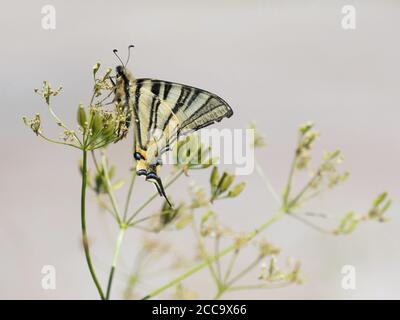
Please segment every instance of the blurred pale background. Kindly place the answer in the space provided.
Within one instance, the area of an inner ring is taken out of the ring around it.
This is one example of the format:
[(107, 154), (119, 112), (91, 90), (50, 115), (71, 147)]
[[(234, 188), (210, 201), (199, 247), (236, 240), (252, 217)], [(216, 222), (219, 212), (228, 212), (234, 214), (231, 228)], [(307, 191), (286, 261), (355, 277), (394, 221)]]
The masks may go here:
[[(40, 111), (48, 132), (56, 135), (56, 129), (46, 115), (45, 107), (32, 91), (46, 79), (55, 85), (64, 84), (64, 94), (55, 100), (56, 108), (63, 119), (73, 123), (78, 102), (88, 102), (91, 85), (91, 67), (99, 59), (107, 66), (117, 65), (112, 48), (124, 49), (131, 43), (136, 44), (129, 67), (137, 77), (152, 77), (190, 84), (216, 92), (230, 102), (236, 115), (223, 125), (240, 129), (255, 119), (260, 130), (267, 135), (268, 148), (260, 152), (261, 163), (279, 191), (285, 182), (299, 124), (308, 120), (314, 120), (323, 134), (317, 150), (341, 148), (346, 157), (345, 166), (352, 174), (347, 183), (314, 203), (315, 210), (335, 215), (351, 210), (363, 212), (378, 192), (389, 190), (396, 202), (389, 214), (392, 219), (388, 224), (365, 223), (350, 237), (331, 237), (320, 234), (288, 217), (268, 230), (264, 236), (283, 249), (283, 257), (291, 256), (300, 260), (307, 280), (304, 285), (275, 290), (230, 293), (225, 298), (255, 298), (259, 299), (296, 298), (316, 299), (321, 298), (349, 299), (358, 298), (400, 298), (399, 218), (400, 108), (400, 47), (397, 33), (400, 27), (400, 4), (396, 1), (200, 1), (196, 3), (187, 1), (6, 1), (2, 3), (0, 26), (1, 40), (1, 138), (0, 298), (85, 299), (97, 298), (80, 247), (80, 220), (79, 213), (80, 179), (77, 167), (80, 154), (76, 151), (49, 144), (37, 138), (22, 125), (21, 117)], [(227, 224), (243, 231), (251, 230), (275, 210), (273, 197), (267, 198), (261, 180), (255, 175), (245, 177), (249, 186), (243, 195), (235, 200), (218, 203), (216, 209)], [(95, 262), (102, 281), (106, 279), (116, 233), (116, 226), (96, 210), (94, 199), (90, 197), (88, 226)], [(114, 298), (120, 298), (137, 246), (138, 235), (133, 230), (124, 242), (121, 266), (113, 292)], [(200, 272), (186, 283), (206, 299), (215, 293), (207, 272)], [(125, 176), (130, 162), (130, 143), (126, 141), (113, 148), (111, 158), (121, 166), (118, 174)], [(46, 291), (41, 288), (41, 267), (48, 264), (56, 266), (58, 289)], [(346, 264), (355, 265), (357, 274), (356, 290), (342, 290), (340, 269)], [(355, 5), (357, 12), (357, 29), (348, 31), (341, 29), (342, 5)], [(41, 28), (41, 9), (46, 3), (56, 7), (56, 30), (46, 31)], [(194, 251), (187, 234), (161, 234), (162, 239), (171, 239), (184, 253)], [(146, 278), (139, 286), (141, 295), (170, 278), (166, 275)], [(170, 188), (170, 194), (183, 193), (189, 180), (193, 178), (206, 183), (207, 176), (197, 173)], [(153, 187), (141, 181), (134, 201), (137, 205)], [(160, 200), (149, 211), (158, 207)]]

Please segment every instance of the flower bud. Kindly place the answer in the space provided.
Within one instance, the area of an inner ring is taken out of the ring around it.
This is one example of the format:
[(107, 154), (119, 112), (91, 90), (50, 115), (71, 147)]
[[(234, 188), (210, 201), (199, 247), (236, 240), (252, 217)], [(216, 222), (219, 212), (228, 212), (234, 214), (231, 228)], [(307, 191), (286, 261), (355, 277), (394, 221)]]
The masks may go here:
[(93, 67), (93, 77), (95, 78), (96, 75), (99, 69), (101, 64), (99, 63), (101, 62), (97, 62)]
[(77, 120), (79, 125), (83, 128), (85, 127), (87, 119), (85, 110), (83, 104), (79, 104), (77, 115)]
[(220, 193), (222, 193), (226, 191), (230, 187), (234, 180), (234, 176), (231, 175), (227, 173), (224, 173), (220, 180), (219, 186), (218, 188)]
[(245, 182), (241, 182), (237, 184), (229, 191), (228, 196), (229, 197), (235, 197), (239, 195), (244, 189), (246, 185), (246, 183)]
[(212, 172), (211, 171), (210, 182), (211, 186), (213, 189), (217, 187), (218, 185), (219, 178), (218, 169), (216, 166), (214, 166)]

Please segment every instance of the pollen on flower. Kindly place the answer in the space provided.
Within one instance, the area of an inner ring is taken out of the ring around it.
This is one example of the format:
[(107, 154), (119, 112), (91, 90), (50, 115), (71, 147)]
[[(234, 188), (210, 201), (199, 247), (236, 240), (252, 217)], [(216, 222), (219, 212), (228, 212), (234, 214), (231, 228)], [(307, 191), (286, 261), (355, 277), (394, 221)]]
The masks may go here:
[(34, 118), (30, 120), (26, 117), (25, 116), (22, 118), (25, 125), (31, 128), (32, 131), (37, 135), (38, 135), (40, 131), (41, 123), (40, 115), (38, 112), (34, 117)]

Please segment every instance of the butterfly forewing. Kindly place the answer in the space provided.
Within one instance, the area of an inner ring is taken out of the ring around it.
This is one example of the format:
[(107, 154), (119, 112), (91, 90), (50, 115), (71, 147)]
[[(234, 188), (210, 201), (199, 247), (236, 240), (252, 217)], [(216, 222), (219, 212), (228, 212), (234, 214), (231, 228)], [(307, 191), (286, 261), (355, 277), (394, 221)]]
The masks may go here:
[(143, 150), (154, 139), (158, 140), (160, 133), (164, 136), (164, 146), (161, 144), (161, 149), (167, 145), (169, 145), (180, 136), (207, 126), (225, 117), (229, 117), (233, 114), (232, 110), (224, 100), (210, 92), (193, 87), (161, 80), (145, 79), (138, 79), (132, 85), (132, 91), (134, 91), (134, 114), (136, 122), (136, 128), (137, 142)]

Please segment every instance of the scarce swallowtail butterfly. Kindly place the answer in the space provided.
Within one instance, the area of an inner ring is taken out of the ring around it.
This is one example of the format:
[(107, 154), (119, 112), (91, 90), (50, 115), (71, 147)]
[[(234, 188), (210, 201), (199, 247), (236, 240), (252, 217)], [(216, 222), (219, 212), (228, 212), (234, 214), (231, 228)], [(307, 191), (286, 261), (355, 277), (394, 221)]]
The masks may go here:
[(135, 79), (125, 66), (129, 60), (130, 46), (128, 50), (128, 58), (124, 65), (114, 49), (114, 52), (121, 63), (116, 69), (116, 74), (114, 86), (114, 101), (119, 104), (127, 115), (127, 127), (131, 121), (135, 136), (134, 157), (137, 162), (136, 173), (154, 184), (159, 194), (172, 206), (166, 195), (159, 173), (161, 164), (161, 156), (172, 148), (173, 144), (181, 137), (195, 131), (232, 116), (233, 112), (230, 106), (220, 97), (210, 92), (190, 86), (167, 81), (143, 78)]

